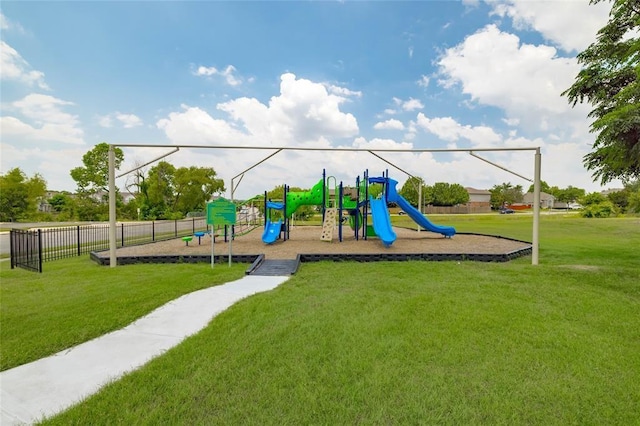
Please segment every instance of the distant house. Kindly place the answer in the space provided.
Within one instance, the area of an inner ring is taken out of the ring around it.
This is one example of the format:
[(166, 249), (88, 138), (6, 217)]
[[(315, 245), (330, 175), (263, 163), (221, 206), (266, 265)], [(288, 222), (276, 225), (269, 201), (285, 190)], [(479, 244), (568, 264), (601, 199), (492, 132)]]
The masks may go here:
[[(553, 208), (555, 200), (555, 198), (553, 195), (540, 191), (540, 208)], [(533, 207), (534, 195), (532, 192), (529, 192), (524, 195), (522, 204), (529, 207)]]
[(624, 188), (608, 188), (610, 189), (602, 190), (600, 193), (601, 195), (606, 196), (612, 193), (614, 193), (619, 192), (624, 190)]
[(465, 189), (469, 195), (469, 201), (463, 205), (467, 208), (467, 213), (487, 213), (491, 211), (491, 192), (487, 190), (473, 188), (471, 187), (465, 187)]
[(470, 187), (465, 187), (465, 189), (469, 195), (469, 200), (467, 204), (472, 207), (488, 207), (490, 211), (491, 192), (487, 190), (477, 189)]

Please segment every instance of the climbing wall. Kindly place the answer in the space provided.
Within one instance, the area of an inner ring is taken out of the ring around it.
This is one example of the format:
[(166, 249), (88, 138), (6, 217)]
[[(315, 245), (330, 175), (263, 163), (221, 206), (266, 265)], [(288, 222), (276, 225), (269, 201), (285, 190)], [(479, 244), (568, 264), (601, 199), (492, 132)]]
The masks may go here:
[(325, 216), (322, 229), (321, 240), (331, 242), (333, 238), (333, 234), (336, 224), (337, 208), (329, 208), (325, 210)]

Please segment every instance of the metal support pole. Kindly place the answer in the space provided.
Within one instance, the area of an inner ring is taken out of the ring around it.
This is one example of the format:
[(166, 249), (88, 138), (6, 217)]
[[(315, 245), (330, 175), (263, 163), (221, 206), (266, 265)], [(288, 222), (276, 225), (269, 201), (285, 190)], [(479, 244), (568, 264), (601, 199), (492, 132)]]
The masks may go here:
[[(420, 214), (423, 214), (423, 209), (422, 190), (422, 182), (418, 182), (418, 210)], [(417, 232), (421, 231), (422, 226), (418, 225), (417, 228)]]
[(539, 261), (539, 231), (540, 209), (540, 197), (541, 175), (541, 155), (540, 148), (537, 148), (535, 152), (534, 167), (534, 188), (533, 225), (532, 248), (532, 265), (538, 265)]
[(109, 189), (109, 236), (110, 258), (110, 267), (112, 268), (116, 267), (117, 262), (116, 247), (116, 200), (115, 177), (115, 152), (114, 145), (109, 145), (108, 158)]

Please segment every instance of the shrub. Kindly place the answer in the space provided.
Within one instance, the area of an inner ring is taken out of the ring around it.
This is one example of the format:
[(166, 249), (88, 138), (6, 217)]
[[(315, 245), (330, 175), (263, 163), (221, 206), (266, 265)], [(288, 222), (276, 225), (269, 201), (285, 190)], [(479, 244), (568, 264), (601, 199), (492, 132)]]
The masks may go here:
[(609, 201), (603, 201), (599, 203), (593, 203), (586, 206), (581, 212), (581, 216), (587, 218), (604, 218), (614, 216), (618, 214), (617, 210), (613, 203)]

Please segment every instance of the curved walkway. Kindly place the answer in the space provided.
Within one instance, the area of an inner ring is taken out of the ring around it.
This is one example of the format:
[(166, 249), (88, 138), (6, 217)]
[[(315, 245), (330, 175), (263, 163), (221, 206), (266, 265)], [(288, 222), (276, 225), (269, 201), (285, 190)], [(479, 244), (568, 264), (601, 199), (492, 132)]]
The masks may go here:
[(290, 276), (247, 276), (239, 280), (187, 294), (164, 305), (126, 327), (45, 358), (0, 373), (0, 425), (33, 424), (39, 420), (56, 414), (98, 391), (103, 386), (138, 368), (202, 329), (218, 314), (245, 297), (261, 292), (272, 290), (287, 280)]

